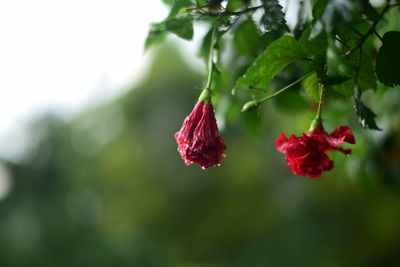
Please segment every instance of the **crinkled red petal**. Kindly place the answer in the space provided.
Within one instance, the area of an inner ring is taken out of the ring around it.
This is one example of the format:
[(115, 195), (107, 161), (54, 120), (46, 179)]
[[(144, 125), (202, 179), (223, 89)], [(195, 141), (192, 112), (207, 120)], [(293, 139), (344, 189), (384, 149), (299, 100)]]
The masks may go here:
[(285, 158), (289, 167), (291, 167), (293, 174), (308, 176), (311, 178), (315, 178), (320, 177), (323, 171), (328, 171), (332, 169), (334, 165), (333, 163), (326, 154), (327, 151), (334, 150), (340, 151), (346, 154), (351, 154), (351, 149), (343, 149), (341, 146), (345, 141), (354, 145), (355, 139), (350, 128), (346, 126), (340, 126), (331, 134), (327, 134), (321, 125), (312, 131), (304, 134), (299, 137), (292, 135), (287, 139), (283, 133), (281, 133), (275, 142), (278, 151), (287, 154)]
[(217, 125), (212, 105), (202, 101), (197, 103), (191, 114), (186, 118), (180, 131), (175, 134), (175, 138), (178, 144), (178, 151), (183, 159), (185, 160), (186, 166), (195, 163), (204, 168), (219, 165), (221, 160), (225, 155), (226, 146), (219, 134)]

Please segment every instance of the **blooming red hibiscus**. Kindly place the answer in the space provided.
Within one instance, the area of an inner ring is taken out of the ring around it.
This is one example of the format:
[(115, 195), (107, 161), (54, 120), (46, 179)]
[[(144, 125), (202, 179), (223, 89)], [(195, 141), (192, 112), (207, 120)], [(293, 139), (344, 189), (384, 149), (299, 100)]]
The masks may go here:
[(355, 144), (355, 139), (350, 128), (347, 126), (339, 126), (335, 131), (330, 134), (326, 133), (321, 123), (319, 123), (315, 129), (298, 137), (293, 134), (288, 138), (282, 133), (275, 142), (278, 151), (286, 154), (287, 165), (291, 167), (293, 174), (308, 176), (311, 178), (316, 178), (321, 176), (322, 172), (331, 170), (334, 165), (327, 155), (327, 151), (335, 150), (340, 151), (347, 155), (351, 153), (351, 149), (345, 149), (340, 147), (345, 141), (351, 144)]
[(196, 105), (193, 110), (186, 118), (183, 123), (182, 128), (174, 136), (178, 144), (178, 151), (187, 166), (194, 163), (203, 168), (207, 168), (211, 166), (219, 165), (221, 160), (225, 156), (224, 154), (226, 146), (219, 134), (214, 112), (213, 107), (210, 101), (200, 100)]

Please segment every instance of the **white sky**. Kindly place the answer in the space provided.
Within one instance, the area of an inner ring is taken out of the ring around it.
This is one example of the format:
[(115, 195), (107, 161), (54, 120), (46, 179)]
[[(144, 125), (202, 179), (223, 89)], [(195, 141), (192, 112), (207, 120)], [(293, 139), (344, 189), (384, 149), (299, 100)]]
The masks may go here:
[(151, 22), (156, 22), (165, 18), (167, 10), (159, 0), (38, 0), (0, 0), (0, 150), (6, 149), (7, 140), (16, 136), (18, 129), (38, 113), (51, 110), (64, 114), (70, 114), (84, 107), (89, 103), (106, 98), (120, 92), (135, 83), (143, 73), (149, 60), (149, 55), (143, 53), (143, 44)]

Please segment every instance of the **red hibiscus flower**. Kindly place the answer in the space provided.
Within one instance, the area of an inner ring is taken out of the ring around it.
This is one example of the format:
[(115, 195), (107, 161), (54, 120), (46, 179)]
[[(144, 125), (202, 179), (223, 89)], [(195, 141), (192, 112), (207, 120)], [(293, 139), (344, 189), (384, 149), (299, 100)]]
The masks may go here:
[(335, 150), (340, 151), (347, 155), (351, 153), (351, 149), (345, 149), (340, 147), (345, 141), (351, 144), (355, 144), (355, 139), (350, 128), (347, 126), (340, 126), (331, 134), (326, 133), (321, 123), (319, 123), (315, 129), (298, 137), (292, 134), (288, 139), (282, 132), (275, 142), (278, 151), (286, 154), (286, 160), (289, 167), (291, 167), (293, 174), (308, 176), (311, 178), (316, 178), (322, 175), (322, 171), (328, 171), (332, 169), (334, 165), (327, 155), (327, 151)]
[(211, 101), (207, 100), (200, 100), (196, 105), (193, 110), (186, 118), (183, 123), (181, 130), (174, 135), (175, 138), (178, 144), (178, 151), (187, 166), (194, 163), (203, 168), (207, 168), (211, 166), (219, 165), (221, 160), (225, 156), (224, 154), (226, 146), (219, 134), (213, 108)]

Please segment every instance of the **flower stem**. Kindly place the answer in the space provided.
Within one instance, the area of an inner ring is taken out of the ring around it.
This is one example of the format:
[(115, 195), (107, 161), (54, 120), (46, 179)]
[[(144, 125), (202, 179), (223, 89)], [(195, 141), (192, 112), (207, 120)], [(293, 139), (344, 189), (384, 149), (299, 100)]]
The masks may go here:
[(255, 100), (247, 102), (244, 106), (243, 105), (242, 112), (244, 112), (249, 111), (255, 108), (260, 104), (278, 95), (302, 81), (309, 76), (315, 73), (315, 71), (313, 71), (303, 76), (297, 80), (279, 90), (274, 93), (259, 100)]
[(216, 22), (213, 27), (212, 35), (211, 39), (209, 55), (208, 71), (208, 76), (207, 83), (205, 87), (199, 97), (198, 102), (205, 101), (203, 102), (210, 103), (211, 101), (212, 92), (211, 88), (213, 75), (214, 69), (214, 64), (213, 59), (215, 42), (215, 38), (217, 26)]
[(214, 64), (213, 60), (214, 54), (215, 38), (217, 26), (216, 22), (213, 27), (212, 35), (211, 40), (209, 55), (209, 61), (208, 68), (209, 70), (207, 82), (205, 89), (210, 90), (211, 90), (211, 87), (214, 69)]
[(316, 128), (322, 126), (322, 107), (324, 95), (324, 87), (322, 86), (320, 86), (320, 96), (317, 113), (316, 116), (312, 122), (310, 126), (309, 131), (312, 131)]
[(318, 107), (316, 118), (317, 120), (321, 121), (321, 114), (324, 95), (324, 87), (322, 86), (320, 86), (320, 97)]

